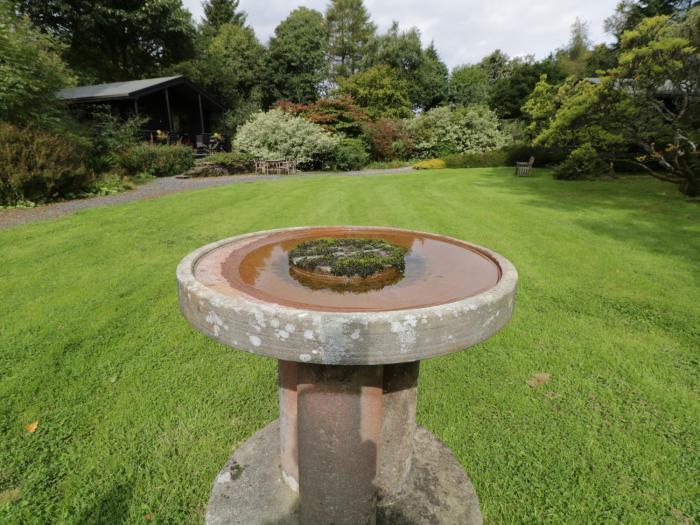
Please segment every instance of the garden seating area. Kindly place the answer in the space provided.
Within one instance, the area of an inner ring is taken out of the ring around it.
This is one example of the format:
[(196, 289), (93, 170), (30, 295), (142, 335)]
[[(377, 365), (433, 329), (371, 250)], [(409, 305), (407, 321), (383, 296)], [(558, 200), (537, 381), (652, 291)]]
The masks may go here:
[(278, 175), (283, 174), (290, 174), (298, 172), (298, 161), (295, 159), (287, 159), (269, 160), (261, 158), (255, 158), (254, 160), (255, 174), (260, 174), (267, 175), (274, 174)]

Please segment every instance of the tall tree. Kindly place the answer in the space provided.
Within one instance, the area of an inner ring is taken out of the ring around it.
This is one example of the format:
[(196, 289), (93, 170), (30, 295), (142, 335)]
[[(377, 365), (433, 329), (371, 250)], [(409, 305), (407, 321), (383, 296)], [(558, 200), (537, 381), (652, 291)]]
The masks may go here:
[(591, 55), (591, 40), (589, 36), (589, 24), (577, 18), (571, 28), (571, 35), (569, 43), (565, 48), (558, 51), (556, 55), (560, 67), (566, 74), (579, 77), (583, 75), (587, 68), (588, 61)]
[(394, 21), (388, 31), (384, 34), (373, 36), (366, 46), (361, 65), (362, 69), (367, 69), (379, 64), (384, 64), (402, 72), (411, 73), (419, 69), (422, 59), (422, 47), (420, 34), (417, 28), (412, 28), (406, 31), (400, 29), (398, 22)]
[(184, 74), (201, 85), (211, 93), (219, 98), (229, 111), (229, 131), (233, 131), (237, 125), (241, 124), (251, 113), (261, 108), (261, 88), (260, 83), (263, 76), (265, 49), (257, 39), (252, 28), (231, 24), (223, 24), (196, 59), (184, 62), (172, 68), (173, 72)]
[(509, 57), (499, 49), (498, 49), (493, 52), (482, 59), (482, 60), (478, 65), (486, 74), (490, 82), (494, 82), (503, 79), (509, 75), (511, 66)]
[(184, 9), (180, 0), (136, 1), (90, 0), (15, 0), (15, 7), (19, 12), (28, 16), (37, 27), (62, 41), (66, 45), (64, 57), (68, 63), (80, 76), (82, 81), (106, 81), (125, 80), (158, 74), (162, 69), (193, 55), (194, 26), (189, 12)]
[(376, 32), (376, 26), (372, 23), (368, 12), (361, 0), (332, 0), (326, 12), (326, 32), (328, 40), (328, 53), (332, 63), (332, 75), (335, 80), (348, 77), (358, 72), (365, 48)]
[(441, 59), (437, 50), (431, 41), (431, 45), (423, 52), (423, 59), (416, 78), (417, 85), (412, 94), (412, 98), (414, 105), (424, 110), (428, 110), (443, 104), (448, 101), (449, 83), (449, 71), (446, 65)]
[(403, 118), (411, 116), (410, 86), (407, 81), (401, 79), (397, 71), (386, 65), (377, 65), (365, 71), (356, 74), (346, 79), (340, 79), (340, 93), (351, 96), (356, 103), (367, 110), (368, 115), (372, 118)]
[(292, 13), (276, 27), (274, 36), (269, 41), (265, 78), (265, 104), (269, 106), (279, 100), (287, 100), (298, 103), (302, 102), (307, 103), (315, 101), (318, 97), (319, 87), (327, 76), (325, 53), (326, 40), (324, 32), (324, 19), (321, 13), (301, 6)]
[(536, 61), (533, 56), (514, 59), (510, 63), (508, 75), (494, 82), (491, 87), (490, 105), (499, 116), (503, 118), (513, 119), (522, 117), (521, 108), (536, 85), (541, 75), (545, 74), (554, 82), (561, 82), (566, 76), (559, 65), (558, 61), (551, 56), (541, 61)]
[(238, 10), (239, 6), (239, 0), (206, 0), (203, 4), (203, 8), (205, 17), (203, 23), (208, 26), (214, 29), (218, 29), (225, 24), (232, 24), (244, 26), (247, 18), (247, 13)]
[(392, 26), (385, 34), (373, 37), (366, 47), (365, 53), (362, 59), (361, 68), (365, 69), (382, 64), (387, 65), (399, 73), (400, 78), (406, 81), (410, 87), (409, 95), (414, 108), (429, 109), (446, 101), (448, 70), (433, 45), (423, 51), (419, 29), (413, 28), (406, 31), (401, 31), (397, 22), (393, 22)]
[(454, 68), (450, 77), (449, 86), (449, 97), (451, 102), (458, 105), (487, 104), (490, 96), (490, 85), (488, 77), (484, 70), (478, 66), (474, 65), (464, 65)]

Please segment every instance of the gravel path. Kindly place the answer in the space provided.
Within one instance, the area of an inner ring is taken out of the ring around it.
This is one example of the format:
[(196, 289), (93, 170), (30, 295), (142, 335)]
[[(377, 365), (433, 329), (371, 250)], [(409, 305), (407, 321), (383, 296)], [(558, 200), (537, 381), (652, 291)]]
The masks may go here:
[(16, 208), (0, 210), (0, 230), (32, 222), (52, 219), (73, 213), (74, 211), (120, 204), (142, 199), (154, 198), (173, 193), (204, 188), (259, 181), (280, 179), (337, 176), (368, 176), (403, 173), (409, 172), (412, 168), (396, 168), (381, 170), (370, 170), (336, 173), (312, 173), (293, 175), (243, 175), (219, 177), (183, 179), (172, 177), (159, 178), (142, 184), (131, 190), (113, 195), (67, 201), (43, 205), (33, 208)]

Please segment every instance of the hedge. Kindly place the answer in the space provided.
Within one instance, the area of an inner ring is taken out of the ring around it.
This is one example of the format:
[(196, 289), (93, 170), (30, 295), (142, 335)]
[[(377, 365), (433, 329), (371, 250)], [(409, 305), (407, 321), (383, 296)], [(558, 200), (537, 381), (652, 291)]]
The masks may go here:
[(167, 145), (137, 144), (118, 153), (117, 164), (126, 175), (131, 176), (146, 174), (157, 177), (162, 177), (178, 175), (190, 169), (194, 163), (193, 151), (191, 147), (183, 145)]

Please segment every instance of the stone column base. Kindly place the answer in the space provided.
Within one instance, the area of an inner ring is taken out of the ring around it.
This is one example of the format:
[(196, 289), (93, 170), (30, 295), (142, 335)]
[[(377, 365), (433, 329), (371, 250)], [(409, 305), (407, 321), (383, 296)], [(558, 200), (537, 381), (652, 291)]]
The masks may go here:
[[(280, 466), (280, 442), (279, 420), (276, 420), (254, 435), (236, 451), (218, 475), (213, 487), (205, 518), (205, 525), (299, 525), (299, 495), (290, 489), (282, 478)], [(483, 521), (476, 492), (468, 477), (450, 450), (426, 429), (418, 427), (414, 436), (413, 464), (402, 493), (378, 502), (377, 511), (377, 524), (382, 525), (482, 525)]]

